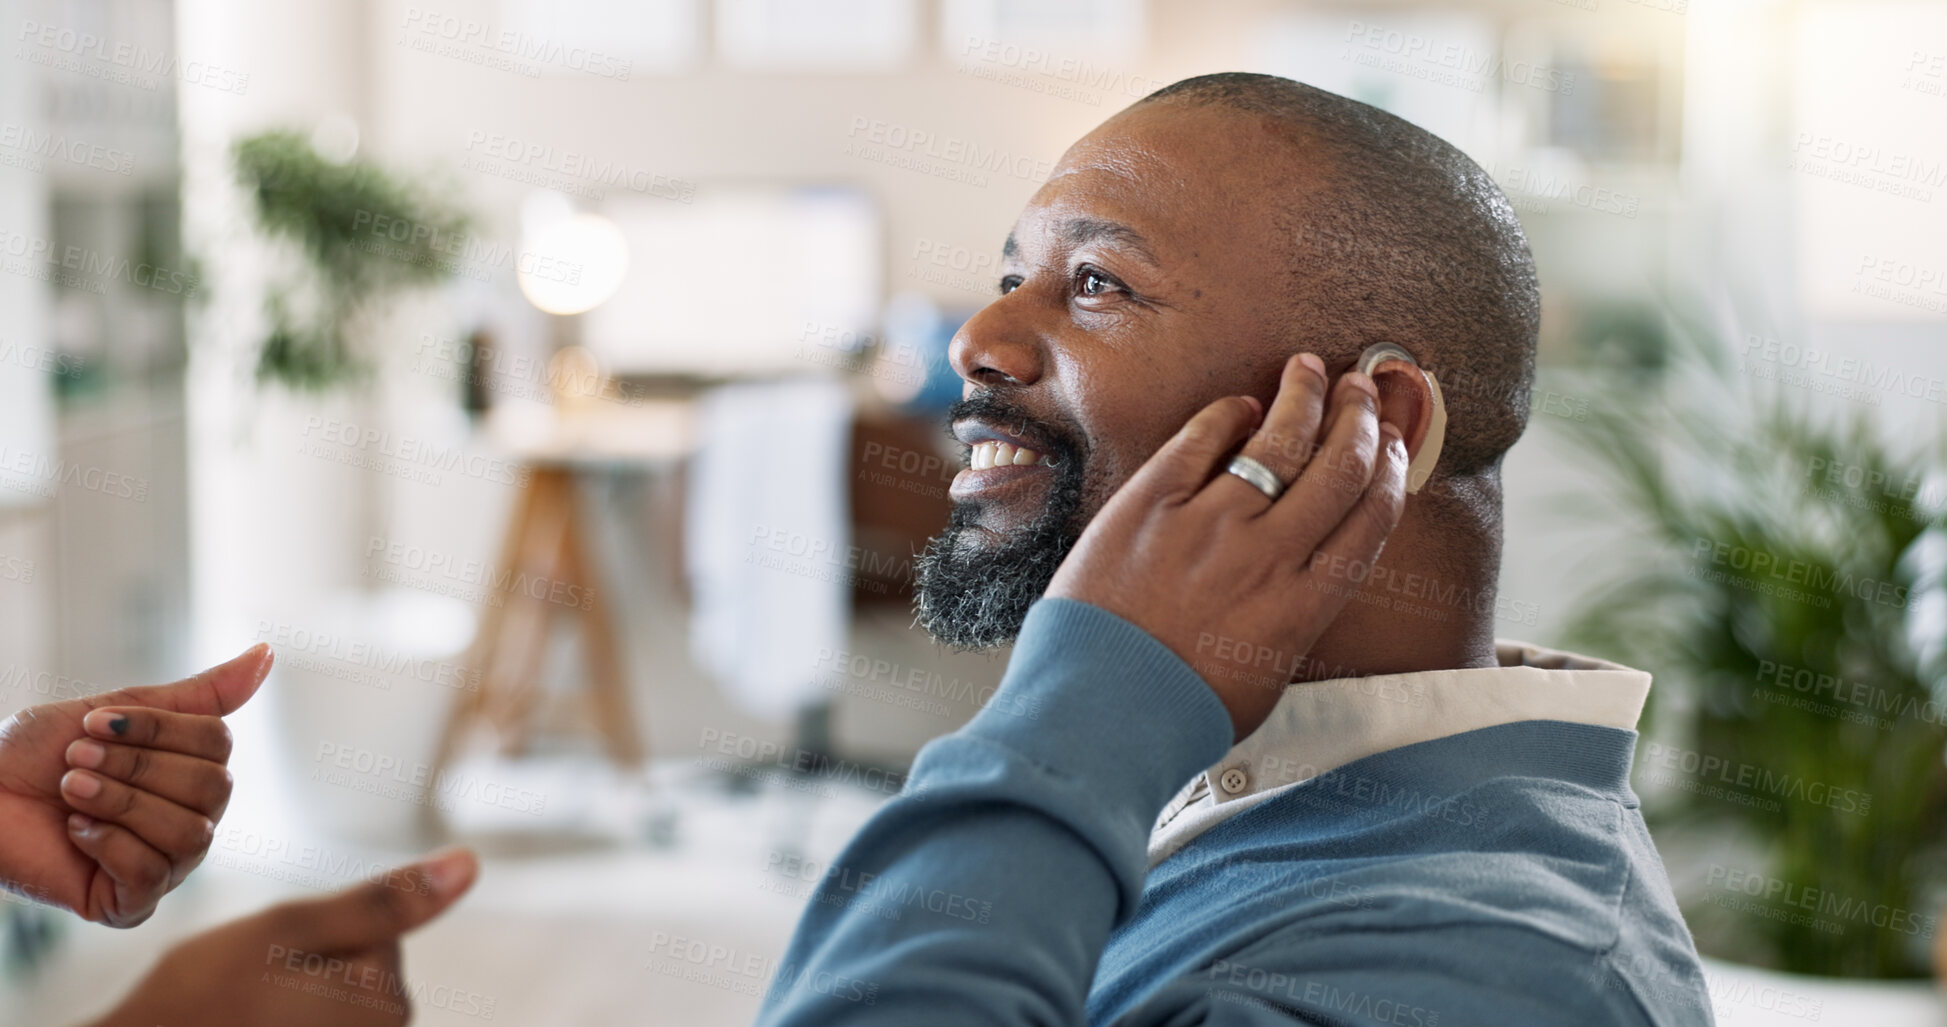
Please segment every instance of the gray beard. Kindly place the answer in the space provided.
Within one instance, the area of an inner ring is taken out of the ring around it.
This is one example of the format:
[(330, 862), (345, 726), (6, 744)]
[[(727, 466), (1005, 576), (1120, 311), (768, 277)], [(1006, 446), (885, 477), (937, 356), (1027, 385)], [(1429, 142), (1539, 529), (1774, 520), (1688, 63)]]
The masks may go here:
[(917, 622), (939, 642), (963, 650), (993, 649), (1015, 641), (1031, 605), (1043, 595), (1064, 558), (1077, 542), (1084, 526), (1084, 462), (1069, 453), (1059, 466), (1044, 509), (1032, 522), (1006, 534), (997, 546), (975, 543), (978, 504), (955, 503), (947, 528), (931, 540), (916, 562), (915, 605)]

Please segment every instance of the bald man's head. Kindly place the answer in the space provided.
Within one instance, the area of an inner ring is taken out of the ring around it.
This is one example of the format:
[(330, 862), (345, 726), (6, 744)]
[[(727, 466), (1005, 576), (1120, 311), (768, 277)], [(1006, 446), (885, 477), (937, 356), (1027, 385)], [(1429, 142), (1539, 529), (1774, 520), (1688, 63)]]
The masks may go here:
[(1273, 212), (1288, 243), (1293, 285), (1289, 315), (1293, 338), (1328, 358), (1354, 355), (1375, 342), (1399, 342), (1439, 377), (1449, 409), (1448, 436), (1436, 473), (1443, 477), (1491, 472), (1526, 427), (1541, 307), (1533, 261), (1515, 211), (1490, 175), (1452, 145), (1389, 112), (1288, 79), (1262, 74), (1224, 73), (1182, 80), (1151, 94), (1136, 104), (1211, 105), (1258, 116), (1267, 131), (1291, 142), (1293, 163), (1302, 162), (1323, 187)]
[(1225, 395), (1253, 394), (1268, 405), (1291, 353), (1316, 352), (1333, 375), (1349, 370), (1364, 347), (1382, 341), (1401, 344), (1440, 377), (1448, 405), (1447, 442), (1426, 490), (1409, 501), (1404, 522), (1432, 526), (1381, 559), (1432, 561), (1443, 580), (1492, 578), (1499, 550), (1498, 461), (1524, 428), (1535, 341), (1537, 301), (1532, 263), (1511, 209), (1488, 175), (1453, 148), (1392, 115), (1288, 80), (1256, 75), (1219, 75), (1180, 82), (1120, 112), (1071, 147), (1020, 215), (1003, 249), (1000, 296), (961, 326), (949, 355), (966, 388), (952, 415), (956, 434), (984, 459), (955, 480), (953, 521), (920, 561), (919, 616), (936, 638), (976, 648), (1008, 641), (1087, 523), (1117, 489), (1198, 409)]

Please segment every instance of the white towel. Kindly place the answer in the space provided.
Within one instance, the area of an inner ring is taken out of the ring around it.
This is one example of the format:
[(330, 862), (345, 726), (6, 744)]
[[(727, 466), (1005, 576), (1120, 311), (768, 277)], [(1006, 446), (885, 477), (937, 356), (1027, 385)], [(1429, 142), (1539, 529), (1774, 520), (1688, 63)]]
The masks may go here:
[(727, 385), (704, 397), (699, 416), (699, 446), (691, 468), (686, 514), (686, 566), (692, 586), (691, 650), (696, 660), (743, 710), (760, 717), (784, 720), (821, 696), (819, 664), (847, 647), (853, 566), (846, 468), (853, 411), (850, 393), (842, 383), (828, 378)]

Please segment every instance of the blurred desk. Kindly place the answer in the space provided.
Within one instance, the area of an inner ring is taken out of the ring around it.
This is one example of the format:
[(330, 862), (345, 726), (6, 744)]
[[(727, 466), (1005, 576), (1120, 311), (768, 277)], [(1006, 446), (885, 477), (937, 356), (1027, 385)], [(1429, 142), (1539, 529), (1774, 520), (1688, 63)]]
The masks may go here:
[(629, 698), (617, 644), (610, 589), (598, 582), (597, 559), (579, 489), (582, 477), (620, 468), (668, 469), (681, 464), (693, 447), (692, 405), (687, 399), (577, 405), (566, 417), (547, 407), (502, 406), (489, 418), (488, 429), (513, 455), (525, 480), (511, 516), (496, 571), (498, 580), (467, 656), (467, 667), (477, 675), (477, 688), (463, 693), (444, 726), (434, 760), (435, 773), (448, 769), (473, 731), (490, 730), (504, 755), (521, 755), (531, 742), (540, 708), (542, 663), (555, 616), (565, 612), (579, 618), (589, 689), (581, 694), (592, 729), (613, 761), (628, 768), (641, 764), (645, 754)]

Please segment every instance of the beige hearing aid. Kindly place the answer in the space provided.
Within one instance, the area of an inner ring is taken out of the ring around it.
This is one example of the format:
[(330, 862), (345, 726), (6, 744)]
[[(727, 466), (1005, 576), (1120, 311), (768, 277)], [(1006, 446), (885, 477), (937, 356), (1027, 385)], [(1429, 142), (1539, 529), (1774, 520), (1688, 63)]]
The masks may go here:
[(1393, 343), (1377, 343), (1362, 352), (1356, 369), (1370, 377), (1379, 365), (1389, 360), (1402, 360), (1420, 371), (1427, 383), (1433, 400), (1433, 411), (1419, 452), (1410, 462), (1407, 472), (1406, 492), (1417, 493), (1430, 475), (1442, 449), (1447, 418), (1441, 391), (1436, 376), (1418, 365), (1417, 360), (1405, 349)]

